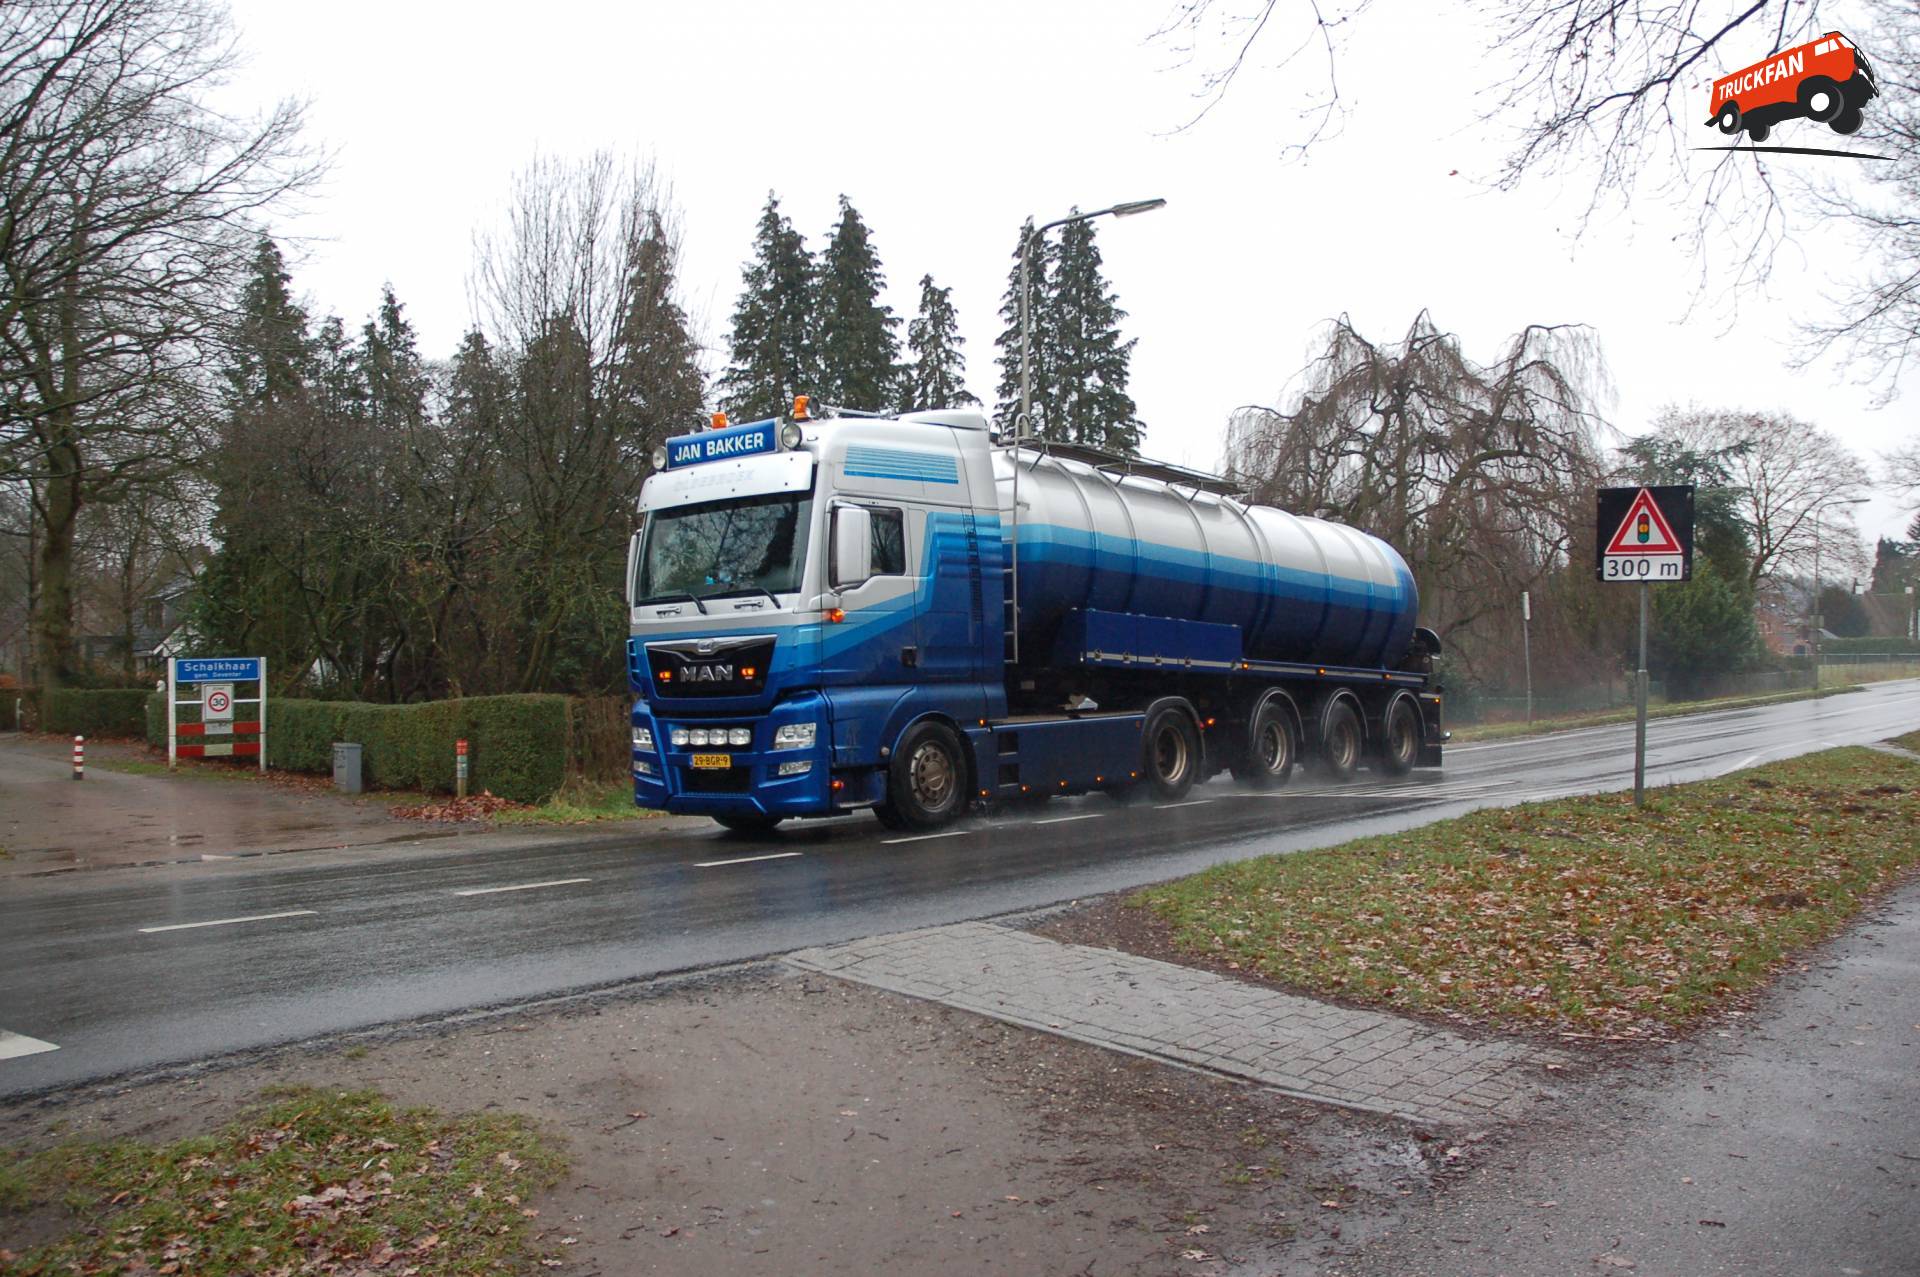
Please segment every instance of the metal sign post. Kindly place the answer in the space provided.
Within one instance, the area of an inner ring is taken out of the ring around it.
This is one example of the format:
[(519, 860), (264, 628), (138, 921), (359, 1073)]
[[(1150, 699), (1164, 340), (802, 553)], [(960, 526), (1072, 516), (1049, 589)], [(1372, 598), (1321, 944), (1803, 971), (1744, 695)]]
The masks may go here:
[(1522, 591), (1523, 649), (1525, 669), (1526, 697), (1526, 721), (1531, 726), (1534, 716), (1533, 687), (1531, 673), (1530, 640), (1530, 592)]
[(1649, 692), (1647, 649), (1650, 584), (1656, 581), (1679, 582), (1690, 580), (1693, 549), (1693, 515), (1695, 488), (1689, 485), (1597, 489), (1596, 577), (1603, 582), (1629, 582), (1639, 584), (1639, 640), (1635, 687), (1634, 805), (1644, 807), (1647, 712)]

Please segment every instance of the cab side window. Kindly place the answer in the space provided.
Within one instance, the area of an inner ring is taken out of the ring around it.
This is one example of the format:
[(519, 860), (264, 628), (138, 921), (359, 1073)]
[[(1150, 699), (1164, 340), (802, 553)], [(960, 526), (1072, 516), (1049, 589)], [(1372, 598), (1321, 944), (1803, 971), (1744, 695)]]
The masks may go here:
[(904, 575), (906, 571), (906, 556), (902, 511), (877, 508), (871, 508), (871, 566), (874, 575)]

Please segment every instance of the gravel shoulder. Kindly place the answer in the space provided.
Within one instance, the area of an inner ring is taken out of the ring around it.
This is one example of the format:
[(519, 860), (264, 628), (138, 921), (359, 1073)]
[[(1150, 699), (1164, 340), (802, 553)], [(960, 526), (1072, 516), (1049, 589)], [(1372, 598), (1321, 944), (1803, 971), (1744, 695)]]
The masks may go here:
[(285, 1083), (379, 1090), (399, 1103), (526, 1114), (560, 1143), (572, 1166), (559, 1188), (538, 1201), (542, 1254), (571, 1272), (704, 1274), (829, 1272), (1182, 1274), (1321, 1272), (1327, 1260), (1379, 1235), (1431, 1192), (1443, 1151), (1432, 1135), (1391, 1121), (1346, 1114), (898, 996), (768, 968), (439, 1033), (287, 1053), (176, 1079), (0, 1109), (0, 1143), (34, 1148), (65, 1139), (172, 1138), (220, 1125), (268, 1086)]

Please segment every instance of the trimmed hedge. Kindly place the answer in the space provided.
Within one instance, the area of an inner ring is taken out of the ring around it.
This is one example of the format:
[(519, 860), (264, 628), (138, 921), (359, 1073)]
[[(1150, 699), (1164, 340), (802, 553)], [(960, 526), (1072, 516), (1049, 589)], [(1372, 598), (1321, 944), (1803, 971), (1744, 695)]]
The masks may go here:
[(143, 689), (102, 689), (96, 690), (63, 688), (43, 691), (39, 698), (41, 731), (55, 734), (107, 738), (139, 738), (147, 726), (146, 702), (155, 694)]
[(1822, 653), (1828, 657), (1844, 654), (1920, 654), (1920, 641), (1899, 637), (1862, 637), (1825, 639), (1821, 645)]
[[(365, 782), (372, 787), (452, 792), (455, 787), (455, 741), (469, 741), (469, 790), (525, 802), (538, 802), (560, 789), (574, 769), (575, 727), (571, 699), (561, 695), (534, 694), (477, 697), (402, 705), (272, 698), (267, 705), (267, 765), (289, 771), (331, 774), (334, 742), (361, 743)], [(165, 696), (153, 694), (147, 708), (148, 740), (165, 747)]]

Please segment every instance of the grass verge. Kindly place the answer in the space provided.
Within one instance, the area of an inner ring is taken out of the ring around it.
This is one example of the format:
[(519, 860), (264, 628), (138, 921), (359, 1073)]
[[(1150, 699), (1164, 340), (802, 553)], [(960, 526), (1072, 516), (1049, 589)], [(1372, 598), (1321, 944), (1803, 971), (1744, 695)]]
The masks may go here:
[(1891, 743), (1897, 746), (1918, 752), (1920, 752), (1920, 730), (1894, 739)]
[[(1636, 717), (1635, 709), (1628, 708), (1537, 719), (1532, 723), (1510, 722), (1471, 725), (1452, 730), (1454, 744), (1546, 734), (1583, 728), (1634, 722)], [(1844, 685), (1754, 696), (1649, 704), (1649, 720), (1823, 698), (1859, 690), (1855, 681)]]
[(657, 817), (663, 813), (635, 807), (633, 786), (630, 780), (603, 782), (575, 780), (540, 804), (531, 807), (504, 809), (493, 815), (494, 824), (501, 826), (555, 823), (573, 824), (646, 819)]
[(40, 1235), (20, 1253), (0, 1249), (0, 1273), (22, 1277), (74, 1273), (227, 1274), (412, 1272), (420, 1276), (527, 1271), (535, 1258), (527, 1196), (555, 1181), (564, 1165), (521, 1118), (495, 1115), (447, 1117), (428, 1110), (395, 1110), (375, 1093), (301, 1089), (269, 1093), (270, 1104), (212, 1135), (165, 1145), (124, 1142), (64, 1146), (32, 1155), (0, 1153), (0, 1222), (8, 1235)]
[(1646, 808), (1636, 812), (1628, 795), (1596, 796), (1480, 812), (1398, 835), (1228, 865), (1131, 896), (1171, 924), (1173, 942), (1187, 955), (1304, 990), (1397, 1009), (1449, 1014), (1492, 1026), (1622, 1038), (1662, 1037), (1754, 990), (1790, 953), (1830, 935), (1920, 858), (1920, 763), (1865, 748), (1832, 750), (1714, 780), (1653, 791)]

